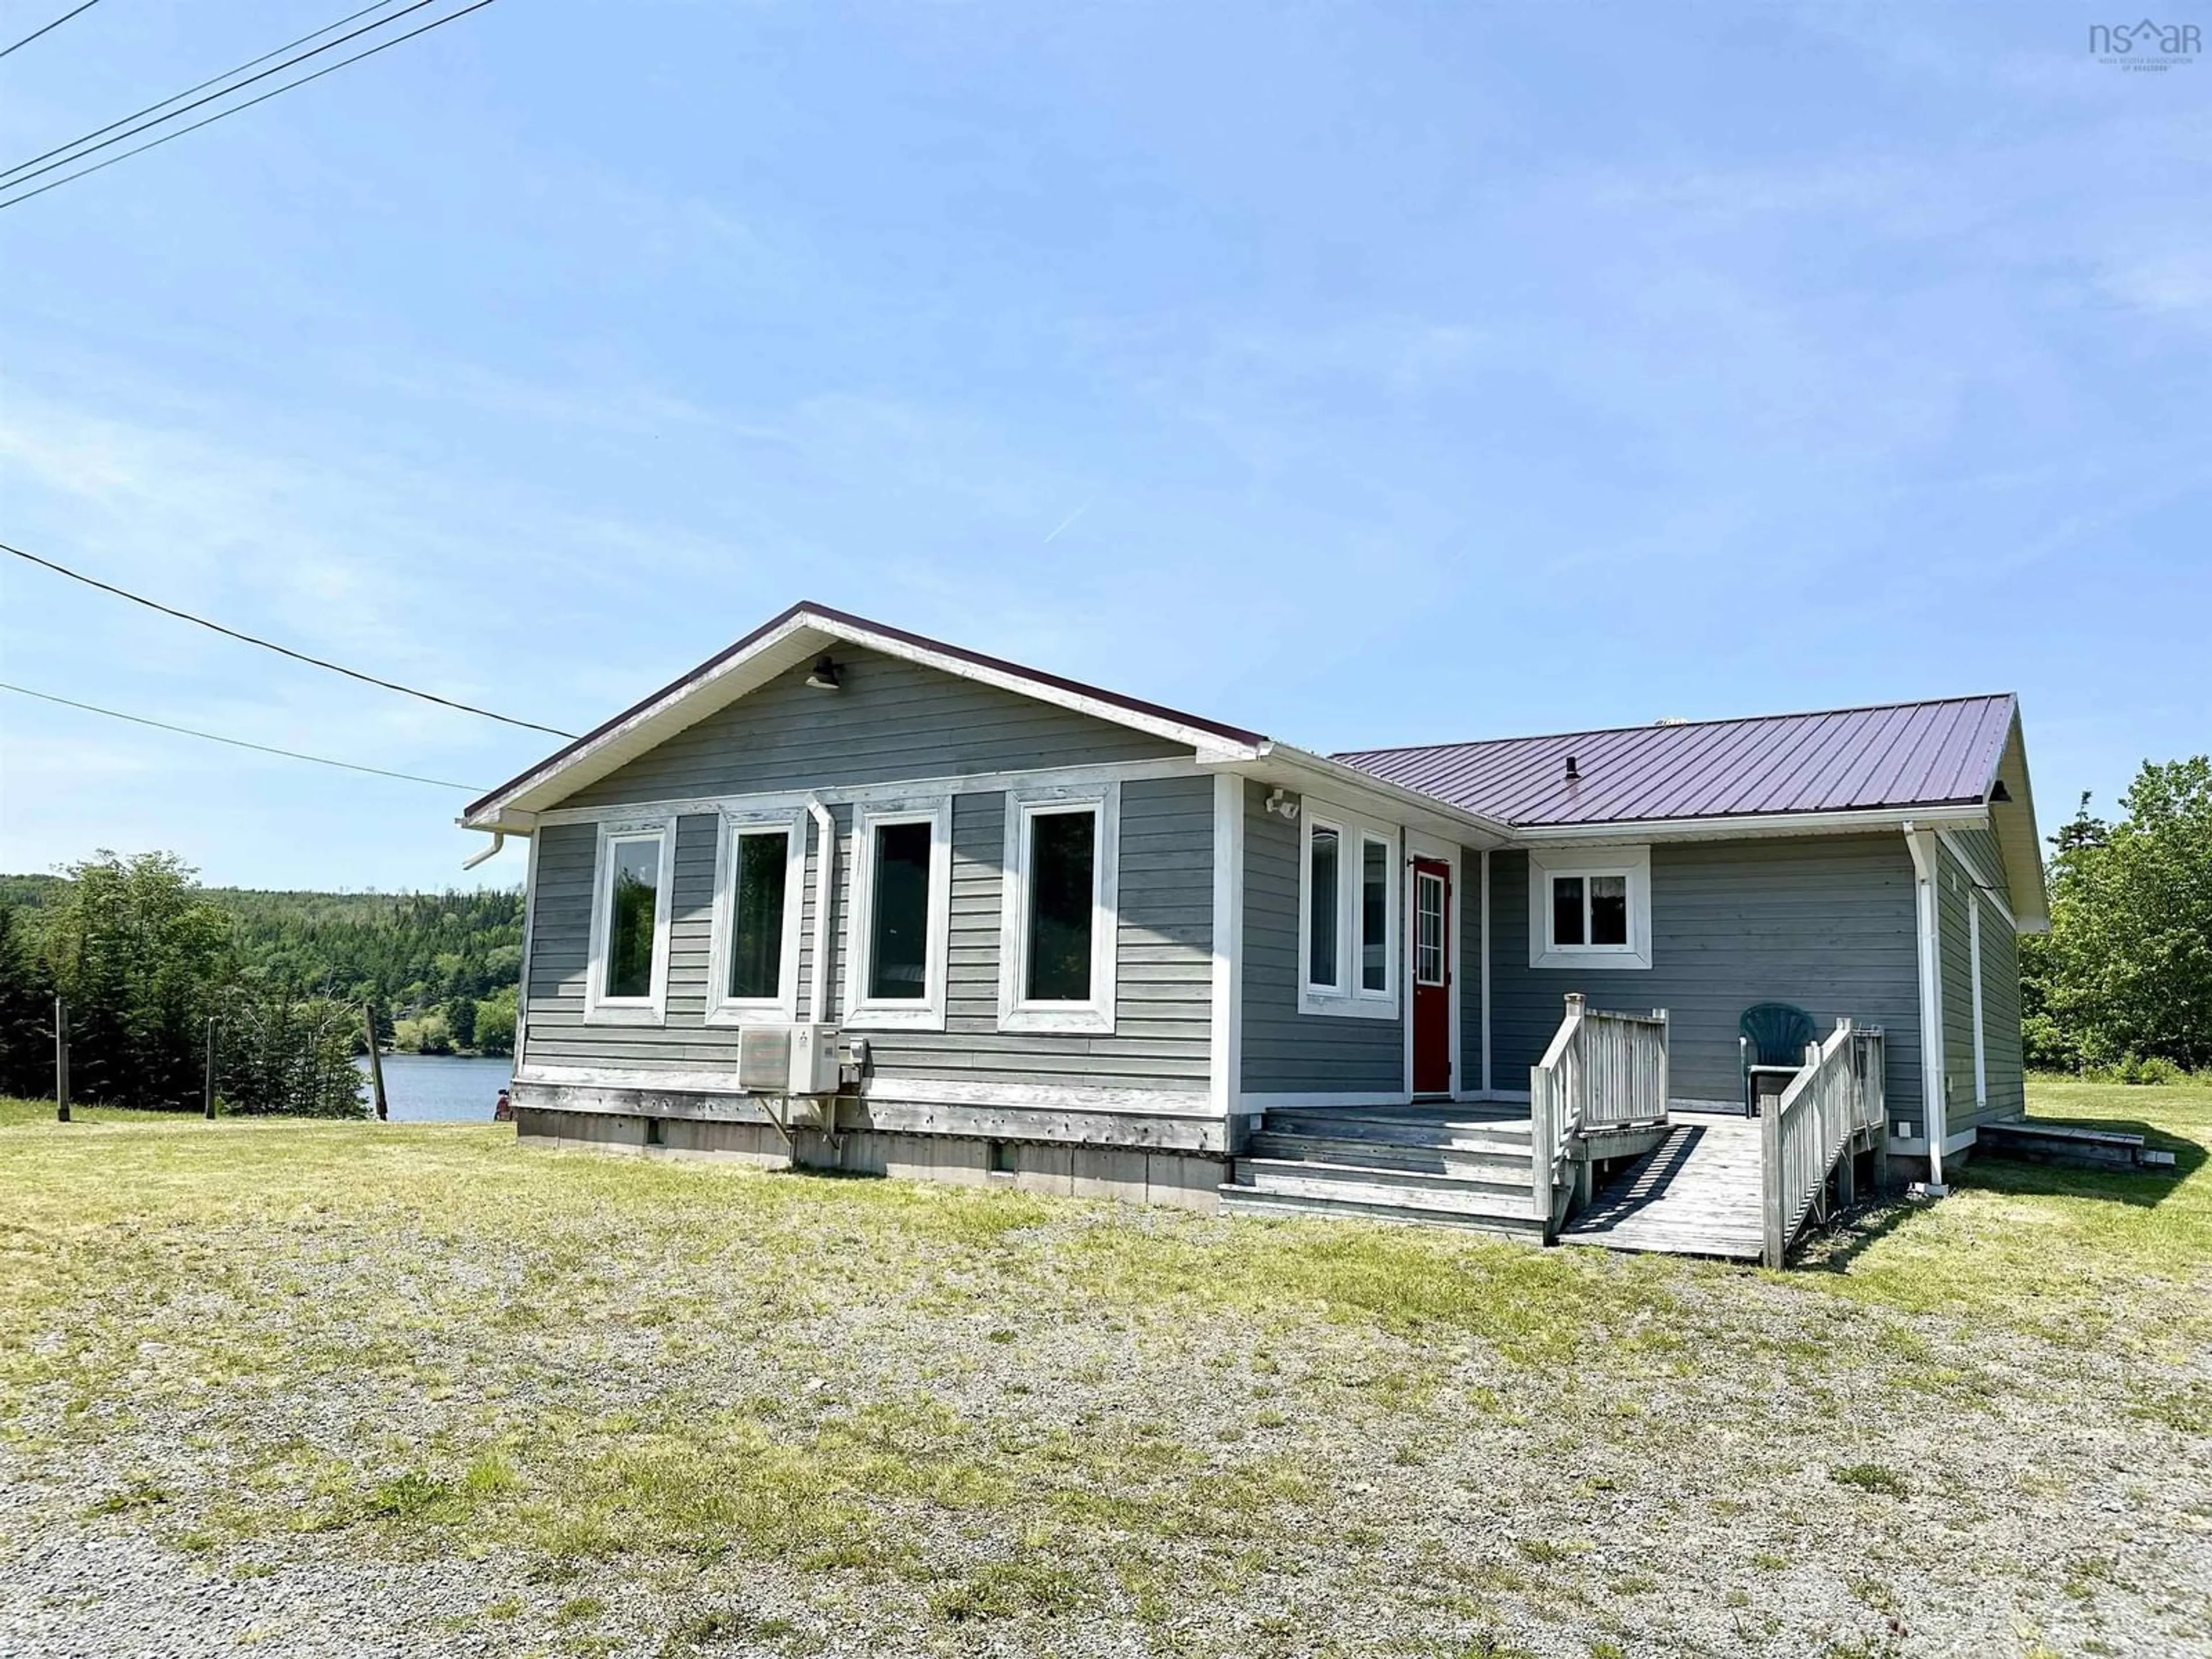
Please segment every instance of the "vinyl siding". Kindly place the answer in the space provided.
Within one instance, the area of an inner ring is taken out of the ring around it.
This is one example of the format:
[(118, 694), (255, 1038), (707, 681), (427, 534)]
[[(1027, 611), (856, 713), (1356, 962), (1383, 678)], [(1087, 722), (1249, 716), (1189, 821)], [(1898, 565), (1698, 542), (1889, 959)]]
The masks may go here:
[[(1938, 857), (1941, 962), (1944, 998), (1945, 1070), (1953, 1083), (1947, 1124), (1951, 1133), (2025, 1111), (2016, 939), (1997, 908), (1978, 897), (1976, 880), (1965, 865), (1943, 847)], [(1973, 959), (1970, 909), (1979, 904), (1985, 1098), (1978, 1101), (1975, 1082), (1973, 1021)], [(1979, 829), (1960, 833), (1960, 842), (1996, 882), (2003, 880), (1993, 836)]]
[[(998, 791), (954, 794), (946, 1030), (868, 1032), (874, 1060), (872, 1087), (890, 1094), (897, 1079), (1190, 1091), (1196, 1100), (1206, 1088), (1210, 1053), (1212, 913), (1212, 779), (1198, 775), (1123, 782), (1121, 792), (1115, 1030), (1110, 1035), (999, 1034), (996, 1021), (1006, 797)], [(542, 830), (528, 979), (530, 1066), (734, 1073), (738, 1028), (703, 1025), (712, 914), (715, 818), (703, 814), (678, 819), (666, 1023), (659, 1027), (585, 1024), (582, 1020), (596, 840), (594, 825), (554, 825)], [(841, 1017), (850, 915), (853, 808), (832, 808), (839, 838), (829, 1018)], [(820, 848), (811, 830), (801, 903), (800, 1018), (815, 1018), (805, 1005), (812, 970), (814, 884)]]
[(1246, 785), (1242, 1088), (1248, 1092), (1335, 1092), (1371, 1091), (1401, 1095), (1406, 1086), (1403, 1020), (1308, 1015), (1299, 1012), (1299, 824), (1264, 810), (1265, 791), (1260, 785)]
[(2021, 1033), (2018, 945), (2016, 936), (1993, 909), (1985, 911), (1983, 942), (1988, 1104), (1981, 1121), (1993, 1121), (2026, 1113), (2024, 1060)]
[(1968, 912), (1973, 888), (1962, 866), (1939, 843), (1936, 862), (1939, 963), (1942, 1004), (1942, 1068), (1948, 1085), (1945, 1118), (1948, 1133), (1955, 1134), (1971, 1126), (1976, 1120), (1976, 1100), (1972, 1007), (1973, 985)]
[(1919, 1102), (1917, 986), (1912, 866), (1901, 837), (1870, 835), (1656, 844), (1651, 850), (1653, 968), (1626, 970), (1533, 970), (1528, 965), (1528, 855), (1517, 850), (1492, 853), (1492, 1018), (1496, 1087), (1519, 1091), (1559, 1026), (1567, 992), (1585, 992), (1593, 1007), (1634, 1012), (1664, 1007), (1670, 1014), (1670, 1088), (1675, 1099), (1741, 1100), (1737, 1022), (1744, 1007), (1767, 1000), (1803, 1006), (1824, 1031), (1840, 1016), (1885, 1028), (1888, 1094), (1893, 1108)]
[(1966, 854), (1996, 885), (1996, 896), (2009, 908), (2011, 900), (2000, 842), (1992, 830), (1977, 825), (1965, 827), (1952, 832)]
[(911, 663), (852, 647), (834, 653), (844, 677), (842, 690), (831, 692), (806, 686), (807, 667), (795, 667), (581, 790), (562, 805), (592, 805), (671, 800), (1165, 757), (1190, 752), (1147, 734)]

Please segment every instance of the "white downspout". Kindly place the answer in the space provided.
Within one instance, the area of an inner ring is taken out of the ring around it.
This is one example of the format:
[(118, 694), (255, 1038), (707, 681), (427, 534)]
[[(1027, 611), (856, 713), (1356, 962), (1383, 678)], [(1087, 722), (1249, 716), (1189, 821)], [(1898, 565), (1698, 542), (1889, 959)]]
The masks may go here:
[(814, 933), (808, 1014), (810, 1020), (818, 1023), (826, 1021), (836, 840), (833, 813), (816, 797), (809, 796), (805, 805), (817, 829), (818, 847), (816, 876)]
[(1916, 873), (1916, 911), (1919, 975), (1923, 1130), (1929, 1150), (1930, 1184), (1940, 1188), (1943, 1184), (1942, 1158), (1948, 1124), (1944, 1064), (1936, 834), (1907, 821), (1903, 827)]
[(496, 830), (492, 832), (493, 838), (489, 847), (466, 859), (460, 867), (465, 872), (471, 871), (497, 855), (502, 850), (507, 834), (504, 830)]
[(1492, 1027), (1492, 945), (1491, 890), (1491, 849), (1484, 848), (1480, 854), (1480, 991), (1482, 1055), (1481, 1092), (1484, 1099), (1496, 1099), (1493, 1085)]

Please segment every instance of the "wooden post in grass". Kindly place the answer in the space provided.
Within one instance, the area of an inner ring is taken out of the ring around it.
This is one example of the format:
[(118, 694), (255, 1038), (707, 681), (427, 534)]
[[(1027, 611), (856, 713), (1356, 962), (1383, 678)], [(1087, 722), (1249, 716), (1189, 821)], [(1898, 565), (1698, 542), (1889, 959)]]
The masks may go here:
[(207, 1024), (204, 1091), (204, 1115), (206, 1120), (212, 1121), (216, 1118), (215, 1068), (216, 1065), (216, 1018), (210, 1016)]
[(69, 1078), (69, 1049), (66, 1006), (62, 997), (58, 994), (55, 998), (56, 1087), (58, 1121), (64, 1123), (70, 1121)]
[(386, 1121), (388, 1116), (385, 1084), (381, 1069), (375, 1018), (375, 1005), (373, 998), (363, 1003), (370, 1079), (376, 1117), (380, 1121)]

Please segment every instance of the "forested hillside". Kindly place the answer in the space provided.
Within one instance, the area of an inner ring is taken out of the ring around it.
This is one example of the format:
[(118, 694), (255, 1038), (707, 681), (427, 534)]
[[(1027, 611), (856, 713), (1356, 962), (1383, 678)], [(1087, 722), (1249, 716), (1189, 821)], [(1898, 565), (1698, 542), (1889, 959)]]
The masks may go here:
[[(374, 998), (388, 1025), (388, 1037), (403, 1048), (441, 1052), (456, 1046), (501, 1053), (511, 1040), (514, 1000), (520, 957), (521, 899), (518, 890), (402, 894), (288, 891), (196, 887), (195, 896), (230, 917), (229, 945), (237, 969), (254, 979), (286, 988), (297, 994), (357, 1003)], [(13, 910), (26, 922), (61, 900), (69, 884), (61, 876), (0, 876), (0, 912)]]

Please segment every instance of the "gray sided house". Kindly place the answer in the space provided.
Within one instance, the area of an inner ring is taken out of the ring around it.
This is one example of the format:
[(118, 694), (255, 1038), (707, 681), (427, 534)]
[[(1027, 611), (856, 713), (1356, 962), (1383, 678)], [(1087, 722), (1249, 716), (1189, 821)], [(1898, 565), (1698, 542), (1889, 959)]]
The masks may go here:
[(991, 658), (805, 603), (469, 807), (465, 825), (530, 842), (514, 1096), (525, 1138), (698, 1152), (1177, 1203), (1410, 1215), (1553, 1237), (1603, 1173), (1685, 1124), (1747, 1133), (1738, 1018), (1753, 1003), (1786, 1002), (1857, 1034), (1806, 1060), (1768, 1159), (1802, 1159), (1785, 1139), (1849, 1091), (1824, 1169), (1864, 1152), (1935, 1164), (1972, 1146), (1978, 1126), (2023, 1110), (2014, 935), (2045, 925), (2040, 859), (2018, 714), (2010, 696), (1328, 756)]

